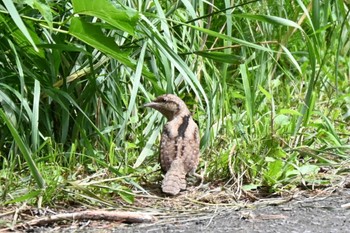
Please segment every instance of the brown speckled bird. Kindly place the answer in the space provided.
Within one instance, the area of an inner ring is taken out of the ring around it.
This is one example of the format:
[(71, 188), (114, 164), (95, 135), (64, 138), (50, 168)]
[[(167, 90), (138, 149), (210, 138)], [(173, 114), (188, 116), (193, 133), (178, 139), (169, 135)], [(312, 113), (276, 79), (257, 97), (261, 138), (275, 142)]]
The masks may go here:
[(161, 138), (160, 151), (160, 163), (162, 170), (166, 173), (162, 185), (162, 192), (172, 195), (177, 195), (182, 190), (186, 190), (186, 174), (194, 174), (194, 173), (198, 165), (200, 153), (199, 148), (200, 140), (198, 126), (193, 120), (190, 112), (185, 103), (177, 96), (170, 94), (167, 94), (160, 96), (150, 103), (143, 105), (146, 107), (150, 107), (155, 109), (162, 113), (166, 117), (168, 121), (164, 126)]

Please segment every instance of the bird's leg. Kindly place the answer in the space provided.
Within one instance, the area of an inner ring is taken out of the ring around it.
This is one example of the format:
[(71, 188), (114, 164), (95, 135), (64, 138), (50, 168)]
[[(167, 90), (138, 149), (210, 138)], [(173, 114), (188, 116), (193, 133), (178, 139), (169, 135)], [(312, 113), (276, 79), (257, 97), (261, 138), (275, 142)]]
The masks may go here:
[(201, 173), (200, 175), (196, 173), (195, 172), (195, 176), (201, 180), (200, 184), (199, 184), (198, 188), (202, 187), (202, 186), (204, 182), (204, 176), (207, 169), (207, 161), (205, 161), (204, 163), (204, 167), (205, 168), (201, 169)]
[(204, 182), (204, 175), (206, 171), (207, 167), (207, 162), (204, 163), (204, 167), (205, 168), (201, 169), (201, 173), (199, 174), (194, 171), (196, 170), (194, 170), (188, 174), (191, 176), (197, 178), (197, 181), (200, 180), (200, 182), (197, 188), (199, 188), (197, 189), (201, 188)]

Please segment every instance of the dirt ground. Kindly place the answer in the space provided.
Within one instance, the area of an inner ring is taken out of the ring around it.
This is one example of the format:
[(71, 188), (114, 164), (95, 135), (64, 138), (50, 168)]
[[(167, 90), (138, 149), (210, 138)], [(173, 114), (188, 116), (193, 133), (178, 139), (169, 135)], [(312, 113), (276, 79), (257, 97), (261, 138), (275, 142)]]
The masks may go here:
[(214, 207), (204, 213), (191, 216), (181, 216), (181, 214), (172, 219), (161, 219), (153, 224), (131, 225), (124, 225), (114, 229), (110, 232), (253, 232), (293, 232), (350, 232), (350, 206), (346, 205), (350, 203), (350, 189), (342, 190), (332, 194), (333, 195), (307, 197), (301, 196), (295, 198), (282, 204), (278, 204), (281, 199), (275, 199), (276, 204), (270, 199), (264, 203), (263, 201), (247, 208), (231, 209), (228, 207)]
[[(149, 197), (140, 198), (133, 212), (147, 213), (157, 219), (151, 223), (138, 223), (128, 224), (119, 222), (97, 221), (86, 220), (82, 221), (71, 221), (51, 223), (43, 226), (29, 226), (16, 228), (15, 232), (116, 232), (212, 232), (296, 232), (350, 232), (350, 188), (342, 188), (341, 189), (328, 191), (323, 190), (308, 192), (300, 192), (288, 197), (284, 197), (260, 199), (254, 202), (236, 202), (218, 192), (213, 192), (212, 195), (204, 194), (198, 199), (199, 192), (171, 198), (160, 198), (154, 197), (152, 202)], [(12, 232), (2, 224), (0, 232)], [(23, 212), (19, 222), (25, 222), (25, 212)], [(0, 222), (7, 220), (0, 217)], [(30, 219), (37, 217), (33, 215)], [(51, 214), (46, 212), (46, 216)], [(10, 216), (9, 221), (14, 216)]]

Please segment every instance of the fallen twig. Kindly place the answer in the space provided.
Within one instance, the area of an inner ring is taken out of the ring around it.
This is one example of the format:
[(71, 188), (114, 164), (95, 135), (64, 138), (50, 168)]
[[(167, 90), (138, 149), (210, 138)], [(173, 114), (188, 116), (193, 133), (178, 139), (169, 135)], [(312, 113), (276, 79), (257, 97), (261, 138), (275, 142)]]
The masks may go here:
[[(13, 228), (18, 228), (32, 226), (42, 226), (47, 224), (51, 224), (57, 222), (69, 220), (71, 221), (82, 220), (96, 220), (113, 221), (131, 223), (141, 223), (152, 222), (156, 220), (156, 217), (152, 216), (151, 214), (145, 213), (129, 212), (111, 211), (95, 210), (97, 211), (90, 210), (86, 211), (77, 212), (69, 213), (65, 213), (57, 214), (36, 219), (34, 219), (24, 223), (18, 224)], [(9, 230), (14, 230), (10, 228), (5, 228), (0, 230), (0, 232), (5, 232)]]

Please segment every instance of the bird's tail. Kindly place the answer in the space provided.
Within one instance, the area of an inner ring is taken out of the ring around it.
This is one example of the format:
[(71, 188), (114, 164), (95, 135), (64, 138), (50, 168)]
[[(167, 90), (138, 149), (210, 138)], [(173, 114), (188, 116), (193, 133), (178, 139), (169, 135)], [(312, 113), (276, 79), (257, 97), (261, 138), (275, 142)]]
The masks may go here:
[(179, 159), (175, 159), (172, 163), (170, 168), (165, 175), (164, 179), (162, 183), (162, 191), (165, 193), (172, 195), (177, 195), (181, 190), (185, 190), (186, 188), (186, 173), (184, 170), (183, 162)]

